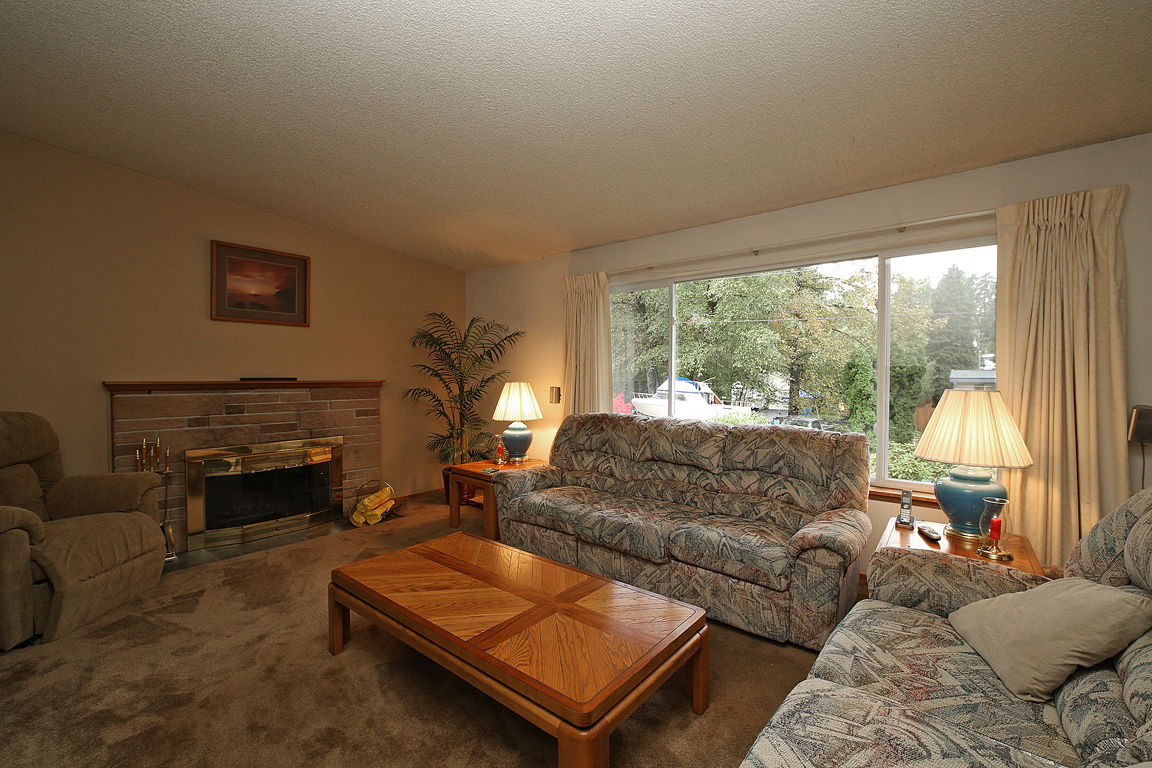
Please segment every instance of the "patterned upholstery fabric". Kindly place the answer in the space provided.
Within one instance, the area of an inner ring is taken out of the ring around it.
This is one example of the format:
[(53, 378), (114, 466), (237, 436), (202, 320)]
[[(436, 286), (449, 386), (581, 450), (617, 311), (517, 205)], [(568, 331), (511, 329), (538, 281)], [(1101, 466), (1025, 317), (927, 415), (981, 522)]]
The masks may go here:
[[(996, 564), (929, 552), (886, 548), (875, 552), (869, 565), (869, 599), (859, 602), (832, 632), (810, 672), (808, 681), (796, 687), (772, 718), (747, 755), (742, 768), (852, 765), (908, 766), (947, 765), (1029, 766), (1040, 765), (1098, 768), (1144, 764), (1152, 760), (1152, 631), (1137, 639), (1114, 658), (1090, 668), (1079, 668), (1057, 689), (1052, 702), (1027, 702), (1011, 694), (984, 660), (952, 628), (947, 614), (973, 601), (1038, 586), (1044, 579)], [(1104, 519), (1084, 537), (1068, 561), (1066, 572), (1143, 595), (1152, 577), (1152, 493), (1142, 491)]]
[(1052, 762), (925, 712), (914, 704), (904, 704), (860, 690), (817, 679), (809, 679), (799, 684), (780, 707), (746, 756), (740, 768), (887, 768), (891, 766), (1021, 768), (1051, 768)]
[(1002, 594), (1021, 591), (1045, 582), (1045, 578), (1003, 565), (929, 551), (882, 547), (873, 554), (868, 564), (868, 580), (869, 596), (879, 600), (944, 616), (972, 602)]
[(793, 560), (787, 554), (788, 533), (769, 523), (719, 515), (697, 517), (678, 526), (671, 532), (669, 548), (673, 556), (679, 561), (780, 591), (788, 591)]
[(1135, 495), (1101, 520), (1082, 538), (1067, 559), (1064, 571), (1064, 576), (1078, 576), (1107, 585), (1120, 586), (1130, 583), (1124, 557), (1125, 546), (1129, 532), (1138, 520), (1152, 508), (1152, 489), (1147, 489)]
[(872, 527), (865, 511), (869, 470), (866, 437), (779, 426), (726, 425), (716, 422), (595, 413), (566, 417), (553, 441), (549, 469), (501, 471), (494, 479), (502, 532), (507, 519), (519, 540), (540, 548), (552, 541), (569, 552), (568, 538), (529, 537), (521, 528), (531, 525), (574, 537), (579, 566), (641, 586), (705, 607), (712, 617), (769, 637), (818, 648), (855, 598), (861, 555)]
[(980, 733), (1002, 743), (1063, 764), (1074, 764), (1079, 758), (1065, 738), (1055, 706), (1026, 701), (1011, 694), (981, 657), (962, 640), (944, 617), (871, 599), (860, 602), (838, 627), (810, 671), (810, 676), (881, 696), (901, 704), (914, 705), (936, 717)]

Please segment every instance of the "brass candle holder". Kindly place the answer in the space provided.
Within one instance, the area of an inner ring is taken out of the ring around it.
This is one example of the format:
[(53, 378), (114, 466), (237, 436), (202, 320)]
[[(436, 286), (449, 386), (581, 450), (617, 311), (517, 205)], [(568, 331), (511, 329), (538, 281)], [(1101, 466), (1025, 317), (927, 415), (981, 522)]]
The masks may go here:
[(159, 524), (164, 534), (166, 547), (165, 562), (171, 562), (178, 559), (175, 548), (172, 524), (169, 518), (169, 495), (170, 477), (173, 473), (171, 469), (171, 448), (165, 445), (163, 455), (163, 469), (160, 469), (161, 457), (161, 443), (158, 437), (154, 443), (149, 443), (147, 438), (142, 438), (141, 448), (136, 449), (136, 472), (148, 471), (154, 472), (162, 476), (164, 485), (164, 500), (162, 518)]

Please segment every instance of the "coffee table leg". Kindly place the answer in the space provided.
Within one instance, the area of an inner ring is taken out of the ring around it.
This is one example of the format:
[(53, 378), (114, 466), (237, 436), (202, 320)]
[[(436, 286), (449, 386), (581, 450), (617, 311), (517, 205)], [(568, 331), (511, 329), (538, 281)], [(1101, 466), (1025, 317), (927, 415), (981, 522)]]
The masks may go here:
[(561, 723), (558, 739), (558, 768), (609, 768), (609, 741), (610, 729), (606, 727), (603, 720), (587, 730), (579, 729), (566, 723)]
[(699, 632), (700, 642), (700, 647), (686, 663), (688, 693), (693, 703), (693, 712), (698, 715), (704, 713), (709, 705), (709, 628), (706, 624)]
[(460, 484), (457, 478), (450, 474), (449, 475), (449, 524), (451, 528), (458, 528), (460, 524)]
[(344, 645), (350, 639), (350, 612), (348, 607), (338, 602), (336, 598), (336, 585), (330, 583), (328, 591), (329, 595), (329, 646), (330, 654), (337, 655), (343, 651)]

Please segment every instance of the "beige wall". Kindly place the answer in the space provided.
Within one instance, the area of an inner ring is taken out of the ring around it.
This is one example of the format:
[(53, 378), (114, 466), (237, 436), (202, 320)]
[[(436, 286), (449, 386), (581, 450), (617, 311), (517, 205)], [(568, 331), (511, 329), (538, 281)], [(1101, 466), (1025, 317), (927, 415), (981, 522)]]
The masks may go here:
[[(423, 359), (407, 342), (427, 311), (438, 310), (462, 319), (465, 306), (465, 279), (462, 273), (16, 136), (0, 132), (0, 361), (0, 409), (37, 411), (51, 420), (60, 435), (67, 472), (104, 472), (109, 468), (108, 397), (100, 382), (111, 380), (226, 380), (255, 376), (293, 376), (303, 379), (385, 379), (381, 394), (382, 476), (402, 495), (440, 487), (439, 465), (423, 446), (435, 423), (424, 419), (423, 409), (399, 398), (403, 389), (422, 383), (410, 366)], [(303, 328), (210, 320), (209, 245), (213, 239), (309, 256), (311, 260), (311, 326)]]
[[(1152, 403), (1152, 347), (1144, 298), (1152, 294), (1152, 134), (1141, 136), (784, 210), (587, 250), (517, 266), (468, 274), (468, 314), (502, 318), (515, 309), (529, 335), (508, 364), (537, 390), (563, 380), (563, 306), (559, 283), (564, 275), (628, 269), (838, 234), (987, 210), (1009, 203), (1116, 184), (1130, 185), (1122, 221), (1129, 277), (1129, 403)], [(528, 425), (540, 436), (531, 453), (542, 458), (548, 454), (542, 437), (553, 434), (560, 421), (560, 410), (543, 405), (545, 419)], [(896, 505), (874, 503), (869, 510), (874, 529), (869, 553)], [(1139, 449), (1133, 448), (1132, 458), (1134, 490), (1139, 489)], [(922, 518), (944, 520), (937, 512), (917, 511)]]

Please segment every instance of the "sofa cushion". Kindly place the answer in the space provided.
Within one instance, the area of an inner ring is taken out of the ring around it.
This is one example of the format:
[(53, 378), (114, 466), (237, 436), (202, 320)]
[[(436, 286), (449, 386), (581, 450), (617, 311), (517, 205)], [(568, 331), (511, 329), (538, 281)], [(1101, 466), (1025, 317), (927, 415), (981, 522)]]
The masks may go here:
[(1054, 705), (1027, 701), (1013, 695), (974, 649), (966, 643), (943, 616), (869, 599), (858, 602), (833, 632), (810, 671), (810, 676), (854, 688), (907, 705), (1002, 743), (1066, 765), (1076, 765), (1080, 760), (1062, 732), (1060, 718)]
[(44, 521), (49, 519), (40, 482), (33, 468), (25, 462), (0, 468), (0, 506), (9, 506), (22, 508), (31, 511)]
[(627, 495), (630, 485), (628, 480), (614, 474), (583, 470), (564, 470), (562, 477), (561, 485), (583, 487), (614, 495)]
[(1078, 666), (1092, 666), (1115, 655), (1152, 627), (1152, 597), (1132, 593), (1079, 578), (1069, 577), (1048, 582), (1030, 590), (1006, 594), (972, 603), (950, 614), (949, 620), (966, 642), (978, 651), (1008, 688), (1019, 697), (1035, 701), (1046, 701)]
[[(986, 732), (957, 725), (917, 706), (914, 702), (895, 701), (867, 691), (849, 688), (820, 679), (808, 679), (796, 686), (777, 710), (748, 753), (740, 768), (756, 768), (782, 766), (801, 768), (863, 768), (867, 766), (962, 766), (1039, 768), (1050, 764)], [(1067, 765), (1079, 765), (1075, 755)]]
[(811, 522), (816, 515), (812, 512), (776, 498), (770, 498), (758, 495), (731, 492), (715, 495), (714, 500), (713, 513), (769, 522), (782, 529), (794, 532)]
[(1122, 586), (1130, 583), (1125, 561), (1126, 542), (1130, 531), (1139, 519), (1152, 510), (1152, 487), (1134, 495), (1102, 519), (1077, 543), (1065, 564), (1065, 576), (1079, 576), (1095, 582), (1117, 586)]
[(1116, 657), (1116, 669), (1122, 683), (1124, 700), (1137, 722), (1143, 725), (1152, 722), (1152, 632), (1148, 632), (1133, 642)]
[(754, 470), (728, 469), (716, 476), (717, 490), (725, 494), (735, 494), (759, 496), (796, 508), (809, 515), (814, 515), (837, 507), (829, 506), (830, 493), (828, 488), (786, 475)]
[(608, 454), (634, 462), (644, 426), (648, 418), (632, 415), (609, 413), (585, 413), (568, 416), (562, 423), (553, 441), (550, 456), (550, 463), (563, 469), (577, 468), (575, 457), (579, 453)]
[(715, 504), (715, 493), (690, 482), (652, 477), (646, 479), (638, 479), (629, 483), (626, 495), (642, 498), (679, 504), (692, 507), (702, 514), (710, 514)]
[(1132, 582), (1146, 591), (1152, 592), (1152, 515), (1145, 515), (1137, 521), (1130, 531), (1124, 546), (1124, 559), (1125, 569), (1129, 578)]
[(708, 515), (680, 524), (670, 533), (669, 550), (676, 560), (780, 591), (786, 591), (789, 587), (793, 561), (786, 552), (789, 533), (768, 522), (723, 515)]
[(1054, 702), (1064, 731), (1084, 762), (1122, 765), (1127, 763), (1121, 753), (1127, 749), (1129, 737), (1137, 731), (1138, 725), (1124, 702), (1123, 686), (1112, 662), (1106, 661), (1096, 666), (1076, 670), (1056, 692)]
[(500, 516), (516, 521), (570, 534), (574, 534), (573, 519), (587, 508), (597, 508), (613, 504), (616, 498), (614, 494), (580, 486), (562, 486), (554, 488), (547, 488), (520, 495), (510, 502), (500, 507)]
[(667, 502), (631, 497), (613, 497), (611, 502), (587, 506), (572, 516), (572, 530), (580, 539), (657, 563), (665, 563), (670, 560), (669, 537), (674, 528), (700, 515), (698, 510)]
[(688, 419), (659, 418), (651, 420), (644, 425), (636, 455), (638, 461), (661, 461), (684, 465), (699, 467), (710, 472), (718, 472), (722, 469), (724, 448), (730, 426), (719, 422)]

